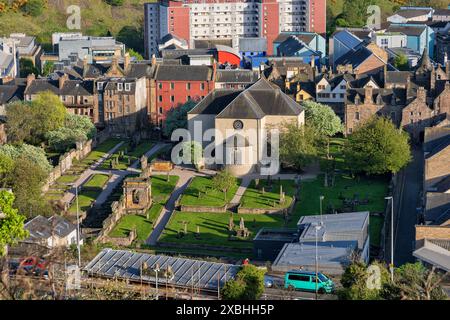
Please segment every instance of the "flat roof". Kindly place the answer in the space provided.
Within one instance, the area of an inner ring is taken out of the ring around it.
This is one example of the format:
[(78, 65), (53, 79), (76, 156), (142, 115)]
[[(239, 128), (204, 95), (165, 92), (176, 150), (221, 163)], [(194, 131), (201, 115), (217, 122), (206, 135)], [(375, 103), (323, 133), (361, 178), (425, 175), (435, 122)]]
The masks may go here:
[[(141, 253), (122, 250), (115, 250), (107, 248), (102, 250), (83, 270), (91, 276), (114, 278), (133, 281), (141, 281), (140, 269), (145, 261), (149, 269), (153, 269), (158, 263), (160, 270), (166, 269), (169, 265), (173, 273), (173, 278), (168, 280), (168, 284), (178, 287), (190, 287), (193, 285), (204, 290), (217, 290), (218, 284), (223, 287), (226, 281), (233, 279), (241, 266), (236, 265), (195, 260), (166, 256)], [(149, 275), (142, 275), (142, 281), (146, 283), (156, 283), (156, 277)], [(166, 279), (162, 273), (159, 276), (165, 283)]]
[(254, 240), (265, 241), (274, 241), (291, 242), (298, 239), (298, 231), (297, 229), (275, 228), (261, 228), (255, 237)]

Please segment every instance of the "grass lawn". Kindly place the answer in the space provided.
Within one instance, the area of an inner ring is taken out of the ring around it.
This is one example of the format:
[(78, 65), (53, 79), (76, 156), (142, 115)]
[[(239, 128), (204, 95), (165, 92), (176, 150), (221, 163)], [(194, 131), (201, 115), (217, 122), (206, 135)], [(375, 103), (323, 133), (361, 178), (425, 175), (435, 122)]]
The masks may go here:
[[(100, 168), (105, 169), (111, 169), (111, 160), (117, 158), (119, 163), (113, 165), (112, 169), (123, 170), (127, 169), (131, 164), (137, 160), (144, 154), (149, 150), (150, 150), (154, 143), (147, 140), (140, 143), (134, 150), (129, 150), (131, 149), (129, 141), (125, 143), (112, 155), (110, 159), (107, 160), (101, 164)], [(124, 156), (119, 158), (119, 153), (126, 150), (128, 152)]]
[[(183, 243), (194, 244), (203, 244), (241, 248), (253, 248), (252, 239), (261, 228), (266, 227), (280, 227), (284, 226), (284, 220), (282, 216), (278, 215), (263, 215), (241, 214), (233, 214), (233, 220), (236, 228), (239, 226), (240, 217), (244, 217), (245, 225), (251, 231), (251, 235), (248, 240), (228, 240), (228, 224), (231, 213), (202, 213), (174, 212), (160, 239), (161, 242)], [(178, 232), (184, 230), (183, 220), (189, 222), (187, 228), (189, 233), (181, 238), (177, 237)], [(197, 226), (199, 226), (200, 235), (200, 239), (195, 238), (194, 233), (197, 232)]]
[(179, 179), (179, 176), (169, 176), (169, 182), (166, 175), (156, 175), (152, 177), (152, 195), (153, 201), (161, 204), (165, 204), (168, 200), (176, 185)]
[(79, 176), (75, 175), (63, 175), (57, 179), (56, 182), (58, 184), (65, 184), (74, 183), (77, 179), (78, 181)]
[(264, 195), (261, 189), (264, 185), (266, 191), (267, 189), (267, 180), (260, 180), (259, 183), (260, 186), (258, 190), (255, 185), (255, 181), (252, 181), (247, 189), (241, 199), (241, 203), (242, 207), (247, 208), (256, 208), (267, 209), (284, 208), (288, 207), (292, 203), (293, 199), (292, 196), (294, 196), (296, 190), (295, 186), (295, 182), (290, 180), (281, 180), (281, 184), (286, 196), (285, 197), (285, 202), (282, 204), (279, 203), (280, 197), (280, 182), (277, 180), (272, 180), (272, 187), (271, 192), (265, 191)]
[[(91, 179), (83, 185), (79, 193), (78, 197), (79, 207), (80, 211), (84, 212), (88, 210), (92, 202), (99, 196), (103, 189), (102, 188), (109, 179), (109, 175), (100, 174), (96, 174), (91, 177)], [(75, 198), (68, 212), (76, 213), (76, 200)]]
[(346, 140), (345, 138), (330, 138), (330, 153), (331, 159), (327, 159), (326, 154), (326, 146), (322, 151), (320, 155), (320, 166), (322, 171), (326, 171), (327, 168), (331, 168), (334, 161), (336, 169), (344, 170), (346, 169), (344, 160), (343, 151), (344, 144)]
[(151, 232), (153, 227), (153, 224), (159, 215), (163, 207), (161, 204), (155, 203), (148, 211), (148, 220), (146, 217), (138, 215), (126, 215), (120, 219), (118, 223), (108, 236), (113, 237), (127, 237), (132, 229), (136, 227), (137, 235), (137, 240), (143, 242), (147, 239)]
[[(212, 178), (208, 177), (195, 177), (187, 188), (184, 192), (181, 198), (180, 203), (182, 205), (200, 206), (204, 206), (221, 207), (230, 202), (234, 196), (240, 184), (240, 180), (238, 178), (235, 185), (226, 194), (226, 199), (224, 199), (224, 193), (213, 189), (212, 184)], [(198, 196), (200, 191), (202, 193), (200, 199)]]
[[(320, 213), (320, 207), (319, 196), (322, 195), (325, 197), (323, 201), (323, 214), (327, 213), (327, 208), (331, 205), (338, 210), (343, 207), (343, 201), (339, 198), (341, 195), (346, 198), (353, 198), (356, 193), (360, 199), (369, 198), (369, 203), (365, 205), (358, 205), (354, 211), (384, 212), (385, 206), (385, 197), (388, 191), (388, 178), (384, 177), (366, 177), (352, 178), (347, 175), (336, 175), (335, 183), (335, 187), (324, 187), (324, 178), (322, 174), (316, 180), (302, 181), (300, 193), (300, 198), (294, 210), (292, 219), (290, 223), (291, 228), (295, 226), (300, 216), (309, 215), (316, 215)], [(383, 218), (379, 217), (370, 217), (370, 224), (371, 244), (378, 245)]]

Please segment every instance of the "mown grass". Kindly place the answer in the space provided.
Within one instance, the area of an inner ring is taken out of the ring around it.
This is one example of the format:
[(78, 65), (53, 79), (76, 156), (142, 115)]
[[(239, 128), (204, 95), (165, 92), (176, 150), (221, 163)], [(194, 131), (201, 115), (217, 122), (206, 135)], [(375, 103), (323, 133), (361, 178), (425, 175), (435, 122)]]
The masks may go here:
[(230, 202), (234, 196), (240, 184), (240, 180), (238, 178), (235, 185), (225, 194), (221, 191), (215, 190), (212, 185), (212, 178), (208, 177), (195, 177), (191, 182), (184, 192), (180, 200), (180, 205), (202, 206), (221, 207)]
[[(100, 174), (96, 174), (91, 177), (91, 179), (82, 186), (81, 190), (78, 195), (78, 200), (79, 210), (82, 212), (86, 212), (90, 206), (100, 194), (104, 185), (108, 181), (109, 177), (108, 175)], [(69, 213), (75, 213), (77, 209), (77, 199), (75, 198), (72, 204), (69, 209)]]
[[(271, 185), (271, 189), (269, 192), (268, 181), (266, 180), (259, 180), (259, 185), (257, 188), (255, 180), (253, 180), (242, 196), (241, 201), (241, 206), (245, 208), (275, 209), (288, 207), (292, 202), (296, 191), (295, 182), (290, 180), (272, 180)], [(280, 203), (280, 185), (282, 186), (282, 190), (285, 194), (285, 199), (284, 203)], [(266, 191), (263, 194), (262, 188)]]

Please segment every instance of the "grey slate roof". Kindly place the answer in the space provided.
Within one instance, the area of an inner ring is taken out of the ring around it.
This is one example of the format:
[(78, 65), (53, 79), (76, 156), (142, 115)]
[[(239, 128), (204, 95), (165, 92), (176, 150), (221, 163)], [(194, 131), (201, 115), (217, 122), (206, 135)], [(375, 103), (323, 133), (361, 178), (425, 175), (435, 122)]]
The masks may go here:
[(188, 113), (190, 114), (211, 114), (216, 115), (223, 111), (242, 91), (241, 90), (227, 89), (216, 89), (211, 92), (203, 99)]
[(44, 79), (35, 79), (26, 89), (24, 94), (29, 95), (37, 94), (44, 91), (50, 91), (58, 95), (93, 95), (94, 86), (93, 81), (85, 80), (86, 81), (78, 80), (66, 80), (62, 88), (60, 89), (58, 80)]
[(281, 43), (287, 40), (290, 36), (294, 35), (302, 41), (308, 44), (314, 39), (315, 35), (316, 34), (300, 33), (293, 32), (291, 33), (287, 33), (281, 32), (273, 42), (276, 43)]
[(143, 62), (131, 63), (129, 66), (128, 70), (126, 70), (126, 76), (130, 78), (136, 78), (138, 79), (144, 77), (152, 77), (155, 70), (154, 66), (151, 65), (151, 62), (147, 61), (148, 62)]
[[(93, 276), (109, 278), (117, 277), (119, 279), (154, 284), (156, 280), (155, 276), (143, 274), (141, 278), (141, 267), (145, 262), (149, 269), (154, 269), (158, 263), (160, 270), (165, 270), (170, 266), (174, 275), (172, 279), (167, 279), (169, 286), (174, 286), (180, 288), (186, 288), (190, 289), (194, 286), (203, 290), (217, 292), (218, 285), (222, 288), (226, 281), (233, 279), (240, 268), (236, 265), (195, 260), (158, 255), (153, 255), (121, 250), (103, 249), (84, 269), (89, 276)], [(166, 279), (161, 271), (159, 275), (161, 283), (166, 282)]]
[(411, 19), (412, 18), (417, 17), (428, 14), (432, 11), (429, 9), (401, 9), (394, 13), (405, 18)]
[(76, 226), (64, 218), (59, 216), (53, 216), (48, 219), (40, 215), (27, 222), (24, 226), (25, 229), (29, 231), (29, 237), (24, 241), (39, 241), (46, 240), (52, 236), (57, 236), (61, 238), (65, 237), (75, 230), (76, 230)]
[(305, 43), (301, 40), (295, 36), (291, 36), (286, 39), (286, 40), (279, 44), (278, 48), (277, 49), (282, 56), (294, 56), (295, 54), (296, 53), (304, 48), (308, 48), (306, 43)]
[[(391, 105), (395, 96), (395, 105), (405, 105), (407, 101), (406, 100), (406, 90), (400, 88), (390, 89), (386, 89), (382, 88), (380, 89), (372, 89), (372, 98), (374, 102), (377, 102), (378, 96), (380, 96), (382, 104)], [(365, 88), (359, 88), (357, 89), (347, 89), (347, 104), (355, 104), (355, 99), (357, 95), (359, 96), (361, 105), (364, 101), (365, 95)]]
[(267, 39), (265, 38), (239, 38), (239, 51), (242, 52), (263, 52), (267, 51)]
[(442, 9), (438, 8), (437, 10), (436, 8), (433, 14), (434, 15), (443, 15), (450, 16), (450, 9)]
[(408, 71), (387, 71), (386, 73), (386, 77), (385, 82), (387, 83), (406, 84), (408, 78), (411, 79), (412, 73)]
[(260, 80), (237, 96), (216, 118), (231, 118), (254, 119), (258, 119), (262, 118), (266, 115), (281, 115), (292, 116), (299, 115), (302, 111), (302, 107), (285, 94), (278, 88), (274, 88), (275, 85), (273, 85), (263, 77)]
[(11, 64), (13, 60), (13, 56), (5, 53), (6, 52), (0, 51), (0, 67), (3, 67), (1, 68), (6, 69)]
[(212, 68), (205, 66), (178, 65), (177, 65), (158, 65), (155, 75), (155, 79), (161, 81), (171, 81), (169, 80), (178, 81), (207, 81), (212, 80), (213, 75)]
[(409, 26), (391, 24), (386, 30), (386, 32), (397, 32), (402, 33), (408, 36), (419, 36), (423, 33), (426, 28), (426, 25), (414, 26), (413, 25)]
[(363, 46), (359, 47), (355, 50), (353, 49), (337, 59), (335, 63), (336, 66), (341, 65), (345, 65), (350, 64), (354, 68), (356, 68), (361, 64), (373, 54), (370, 50)]
[(358, 47), (362, 44), (362, 40), (348, 30), (340, 30), (342, 31), (338, 31), (333, 34), (333, 39), (337, 40), (349, 48), (354, 49)]
[(8, 84), (6, 85), (0, 85), (0, 105), (6, 104), (11, 102), (23, 100), (23, 94), (25, 87), (26, 86), (16, 85), (12, 85)]
[(222, 69), (216, 70), (216, 83), (226, 82), (227, 83), (253, 83), (257, 81), (259, 77), (259, 73), (258, 71), (238, 69), (230, 70)]

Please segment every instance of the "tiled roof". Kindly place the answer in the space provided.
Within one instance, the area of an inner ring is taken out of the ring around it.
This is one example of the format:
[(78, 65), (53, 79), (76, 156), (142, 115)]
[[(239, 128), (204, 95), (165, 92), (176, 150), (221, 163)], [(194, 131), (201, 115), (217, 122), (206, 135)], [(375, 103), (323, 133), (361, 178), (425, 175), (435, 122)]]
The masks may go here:
[(450, 193), (432, 192), (426, 192), (426, 205), (424, 215), (425, 221), (429, 221), (433, 224), (439, 224), (450, 218)]
[(388, 32), (397, 32), (402, 33), (408, 36), (419, 36), (423, 33), (427, 26), (423, 25), (417, 26), (410, 25), (406, 26), (400, 25), (391, 24), (386, 30)]
[(360, 47), (356, 50), (352, 50), (348, 52), (336, 60), (335, 64), (336, 66), (341, 65), (346, 65), (350, 64), (354, 68), (356, 68), (361, 64), (373, 54), (370, 50), (365, 47)]
[(400, 10), (395, 13), (395, 14), (403, 17), (408, 19), (425, 15), (429, 14), (431, 11), (431, 9), (400, 9)]
[(242, 91), (241, 90), (227, 89), (216, 89), (210, 93), (195, 106), (188, 114), (211, 114), (216, 115), (223, 111)]
[(236, 69), (234, 70), (217, 70), (216, 73), (216, 82), (237, 83), (253, 83), (257, 81), (259, 77), (259, 73), (257, 71)]
[(211, 68), (207, 66), (176, 65), (159, 65), (156, 70), (155, 79), (158, 81), (171, 81), (169, 80), (178, 81), (207, 81), (212, 80), (213, 73)]

